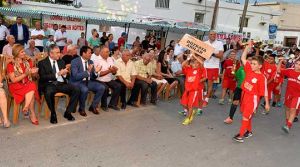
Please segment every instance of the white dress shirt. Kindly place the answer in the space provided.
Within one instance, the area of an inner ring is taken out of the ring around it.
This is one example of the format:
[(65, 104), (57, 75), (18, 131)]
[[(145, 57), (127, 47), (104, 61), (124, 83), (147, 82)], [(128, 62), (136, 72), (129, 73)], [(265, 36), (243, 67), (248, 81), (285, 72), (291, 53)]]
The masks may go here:
[(24, 40), (23, 29), (23, 28), (22, 24), (18, 25), (20, 24), (17, 24), (18, 34), (18, 39), (15, 40)]
[[(45, 34), (43, 30), (41, 29), (39, 30), (35, 29), (31, 31), (31, 36), (41, 35), (45, 36)], [(37, 39), (35, 39), (35, 46), (43, 46), (43, 40)]]
[[(100, 56), (95, 56), (98, 58), (94, 58), (94, 66), (97, 67), (97, 66), (101, 67), (101, 72), (106, 71), (111, 67), (114, 66), (114, 62), (112, 58), (110, 57), (109, 56), (106, 60), (104, 59)], [(103, 76), (100, 76), (96, 79), (103, 82), (110, 82), (113, 78), (113, 77), (112, 73), (109, 73)]]
[(2, 25), (0, 25), (0, 40), (6, 40), (6, 37), (10, 34), (6, 26)]
[[(89, 76), (91, 75), (90, 74), (87, 70), (85, 66), (85, 62), (87, 62), (87, 68), (89, 64), (87, 60), (86, 60), (81, 57), (82, 64), (83, 66), (83, 70), (88, 72)], [(90, 76), (89, 78), (88, 76), (88, 80), (90, 80)], [(86, 79), (87, 78), (82, 79), (85, 81)]]
[(59, 70), (60, 71), (56, 60), (54, 60), (49, 57), (50, 62), (51, 64), (51, 68), (53, 68), (53, 62), (55, 61), (56, 72), (55, 76), (56, 74), (56, 78), (58, 82), (64, 82), (64, 81), (63, 77), (58, 75)]
[[(54, 37), (54, 41), (56, 41), (56, 40), (64, 37), (67, 38), (67, 33), (65, 32), (62, 33), (61, 30), (57, 30), (55, 33)], [(60, 46), (65, 46), (66, 44), (65, 40), (61, 40), (55, 43), (57, 44), (55, 45)]]

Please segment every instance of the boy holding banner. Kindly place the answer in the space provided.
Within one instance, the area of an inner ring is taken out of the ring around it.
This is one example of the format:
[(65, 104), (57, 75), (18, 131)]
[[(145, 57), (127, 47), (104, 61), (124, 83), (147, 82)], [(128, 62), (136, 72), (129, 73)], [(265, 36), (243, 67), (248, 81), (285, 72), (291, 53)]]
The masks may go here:
[(186, 117), (182, 123), (183, 125), (187, 125), (191, 123), (196, 112), (197, 111), (192, 109), (199, 107), (199, 99), (202, 99), (203, 95), (203, 91), (204, 85), (202, 84), (206, 79), (206, 73), (205, 69), (202, 64), (203, 64), (203, 59), (193, 54), (192, 53), (190, 57), (182, 63), (182, 67), (183, 75), (184, 73), (186, 78), (185, 81), (185, 89), (181, 99), (181, 103), (184, 107), (185, 111), (187, 111), (187, 113)]

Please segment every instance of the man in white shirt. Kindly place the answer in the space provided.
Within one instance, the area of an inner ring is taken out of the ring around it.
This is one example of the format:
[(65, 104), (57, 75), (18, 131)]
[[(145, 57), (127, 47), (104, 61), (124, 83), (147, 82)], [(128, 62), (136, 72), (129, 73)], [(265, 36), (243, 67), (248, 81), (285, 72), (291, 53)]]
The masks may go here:
[[(103, 83), (105, 87), (106, 87), (103, 95), (101, 101), (101, 107), (104, 111), (108, 111), (106, 107), (111, 108), (115, 110), (120, 110), (117, 106), (119, 97), (120, 95), (121, 85), (113, 79), (113, 74), (117, 74), (116, 73), (118, 69), (114, 66), (114, 62), (112, 58), (110, 57), (109, 56), (109, 48), (105, 47), (101, 49), (100, 54), (97, 48), (95, 48), (95, 53), (92, 57), (91, 59), (94, 63), (95, 66), (101, 67), (100, 73), (97, 79), (99, 82)], [(109, 87), (110, 88), (112, 92), (110, 102), (107, 107), (107, 99), (109, 91)]]
[(39, 49), (40, 52), (43, 52), (44, 47), (43, 44), (43, 39), (45, 38), (45, 34), (43, 30), (41, 28), (41, 22), (37, 21), (35, 24), (35, 28), (37, 29), (32, 30), (31, 33), (31, 38), (35, 40), (35, 46), (38, 50)]
[(67, 37), (66, 26), (64, 25), (62, 25), (60, 30), (57, 30), (55, 33), (54, 37), (54, 41), (55, 41), (57, 46), (59, 47), (61, 52), (63, 51), (64, 47), (65, 46), (67, 41)]
[(3, 20), (4, 19), (0, 18), (0, 54), (2, 54), (3, 47), (6, 45), (6, 37), (10, 34), (9, 31), (5, 25), (1, 25), (3, 24)]
[(8, 34), (7, 39), (8, 44), (3, 47), (3, 49), (2, 54), (5, 55), (9, 56), (13, 56), (12, 53), (12, 48), (15, 43), (15, 39), (13, 35), (9, 35)]
[(210, 31), (209, 34), (209, 40), (204, 42), (210, 45), (214, 48), (214, 52), (210, 59), (209, 59), (204, 62), (204, 66), (207, 70), (207, 77), (208, 81), (207, 90), (207, 95), (203, 104), (204, 107), (207, 106), (209, 99), (212, 96), (213, 86), (214, 81), (217, 81), (219, 76), (220, 60), (222, 60), (224, 51), (223, 44), (221, 41), (219, 41), (216, 39), (217, 35), (215, 31)]
[(134, 62), (130, 60), (131, 56), (132, 56), (130, 51), (126, 49), (122, 52), (122, 57), (116, 61), (116, 66), (118, 69), (116, 76), (117, 76), (117, 83), (118, 81), (121, 85), (121, 90), (120, 95), (122, 106), (121, 104), (121, 109), (126, 109), (126, 90), (128, 89), (132, 89), (135, 83), (135, 81), (137, 73), (135, 67)]

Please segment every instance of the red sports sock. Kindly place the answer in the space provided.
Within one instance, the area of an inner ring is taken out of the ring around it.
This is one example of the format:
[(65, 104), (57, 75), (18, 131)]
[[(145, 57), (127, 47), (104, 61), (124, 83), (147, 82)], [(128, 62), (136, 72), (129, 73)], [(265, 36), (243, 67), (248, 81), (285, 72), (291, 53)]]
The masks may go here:
[(288, 123), (288, 119), (286, 119), (286, 126)]
[(252, 132), (252, 119), (251, 119), (247, 122), (249, 122), (248, 125), (247, 131), (248, 130), (250, 132)]
[(296, 116), (298, 116), (300, 111), (300, 109), (297, 109), (296, 112)]
[(287, 122), (287, 125), (290, 129), (292, 126), (292, 122)]
[(243, 137), (248, 127), (249, 121), (250, 120), (242, 120), (242, 124), (240, 128), (240, 137)]

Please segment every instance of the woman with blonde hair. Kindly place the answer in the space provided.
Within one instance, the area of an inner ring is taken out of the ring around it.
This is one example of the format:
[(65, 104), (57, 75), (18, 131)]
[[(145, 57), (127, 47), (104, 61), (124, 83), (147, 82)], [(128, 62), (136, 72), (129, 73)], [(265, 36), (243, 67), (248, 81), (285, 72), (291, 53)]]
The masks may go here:
[(19, 104), (25, 99), (25, 103), (23, 108), (22, 111), (25, 117), (29, 117), (32, 123), (32, 124), (37, 125), (39, 124), (35, 114), (35, 97), (38, 101), (39, 99), (39, 95), (38, 93), (36, 84), (33, 82), (32, 78), (37, 75), (38, 69), (39, 68), (33, 67), (32, 59), (28, 59), (24, 52), (24, 48), (21, 44), (17, 44), (13, 46), (12, 50), (12, 54), (14, 58), (14, 62), (9, 63), (7, 66), (7, 70), (9, 81), (8, 85), (9, 91), (18, 105)]

